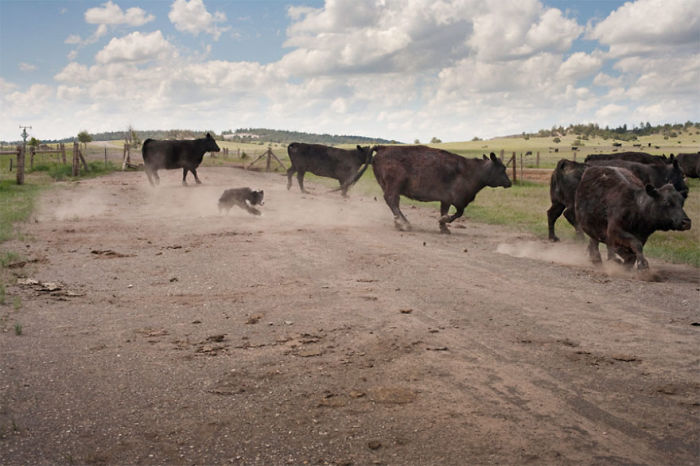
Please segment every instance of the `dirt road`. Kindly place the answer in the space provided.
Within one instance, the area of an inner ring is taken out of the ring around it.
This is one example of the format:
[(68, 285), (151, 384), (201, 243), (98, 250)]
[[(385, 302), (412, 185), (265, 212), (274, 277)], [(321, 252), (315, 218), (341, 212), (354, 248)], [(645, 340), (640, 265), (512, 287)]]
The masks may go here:
[[(143, 173), (119, 173), (46, 192), (35, 220), (25, 226), (23, 240), (4, 245), (36, 261), (11, 270), (23, 280), (7, 287), (6, 305), (0, 305), (0, 464), (494, 464), (699, 464), (700, 275), (697, 269), (650, 261), (661, 281), (650, 283), (614, 270), (598, 271), (587, 263), (584, 244), (550, 244), (536, 238), (464, 219), (452, 228), (453, 235), (439, 235), (435, 210), (403, 207), (415, 230), (399, 233), (384, 202), (351, 192), (348, 200), (309, 182), (314, 194), (302, 195), (296, 186), (288, 193), (284, 177), (222, 167), (200, 169), (201, 186), (180, 187), (180, 171), (164, 172), (160, 188), (150, 189)], [(219, 216), (215, 203), (224, 188), (244, 186), (265, 190), (264, 216), (256, 218), (239, 209)]]

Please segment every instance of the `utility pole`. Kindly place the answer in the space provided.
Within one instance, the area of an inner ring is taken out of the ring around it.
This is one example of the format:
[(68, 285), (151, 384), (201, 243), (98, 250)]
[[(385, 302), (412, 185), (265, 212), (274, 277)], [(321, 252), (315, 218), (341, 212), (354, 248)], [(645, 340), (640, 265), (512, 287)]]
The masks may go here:
[(23, 138), (24, 143), (26, 146), (26, 140), (28, 136), (27, 129), (32, 129), (32, 126), (24, 126), (20, 125), (19, 128), (21, 128), (23, 130), (21, 134)]
[(20, 185), (24, 184), (24, 172), (26, 149), (26, 140), (28, 135), (27, 130), (33, 128), (30, 126), (23, 126), (21, 125), (19, 126), (22, 130), (23, 144), (21, 149), (18, 154), (17, 161), (17, 184)]

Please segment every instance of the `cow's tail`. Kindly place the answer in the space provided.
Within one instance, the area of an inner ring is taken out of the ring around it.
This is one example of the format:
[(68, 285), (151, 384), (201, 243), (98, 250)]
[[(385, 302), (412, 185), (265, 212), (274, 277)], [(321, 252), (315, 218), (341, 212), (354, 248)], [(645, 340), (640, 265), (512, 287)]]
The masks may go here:
[[(373, 160), (373, 154), (376, 150), (377, 146), (373, 146), (370, 150), (365, 161), (363, 166), (361, 168), (353, 178), (348, 184), (346, 188), (353, 186), (362, 176), (372, 162)], [(330, 192), (336, 192), (342, 190), (343, 186), (330, 190)]]

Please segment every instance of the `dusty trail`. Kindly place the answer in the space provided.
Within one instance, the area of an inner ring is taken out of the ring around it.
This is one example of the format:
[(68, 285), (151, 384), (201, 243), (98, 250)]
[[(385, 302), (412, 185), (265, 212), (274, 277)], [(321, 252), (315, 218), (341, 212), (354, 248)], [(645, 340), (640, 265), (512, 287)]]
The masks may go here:
[[(62, 289), (51, 292), (38, 285), (8, 286), (8, 296), (21, 296), (21, 308), (0, 307), (0, 464), (159, 464), (591, 464), (697, 464), (700, 453), (698, 412), (700, 388), (699, 361), (700, 275), (697, 269), (651, 261), (662, 281), (648, 282), (614, 271), (597, 271), (587, 263), (584, 244), (549, 244), (536, 238), (464, 219), (447, 235), (438, 234), (437, 211), (404, 208), (415, 231), (397, 232), (386, 204), (351, 192), (348, 200), (309, 183), (314, 195), (286, 191), (285, 177), (225, 168), (203, 168), (201, 186), (179, 187), (180, 172), (163, 172), (159, 189), (150, 189), (143, 173), (120, 173), (53, 191), (45, 196), (36, 222), (26, 225), (26, 242), (7, 245), (39, 261), (16, 271), (41, 282), (58, 282)], [(246, 186), (265, 190), (264, 216), (256, 218), (235, 207), (227, 217), (217, 213), (216, 200), (225, 188)], [(14, 322), (23, 324), (23, 336), (14, 335)]]

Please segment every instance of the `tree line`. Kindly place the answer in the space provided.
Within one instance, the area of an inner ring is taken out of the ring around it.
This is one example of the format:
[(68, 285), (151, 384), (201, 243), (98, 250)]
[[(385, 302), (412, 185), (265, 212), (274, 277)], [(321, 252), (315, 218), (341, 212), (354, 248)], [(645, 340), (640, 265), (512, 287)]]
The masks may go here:
[(579, 124), (571, 124), (566, 127), (558, 126), (554, 126), (550, 129), (542, 129), (535, 133), (529, 133), (523, 132), (521, 137), (560, 137), (569, 134), (573, 134), (584, 140), (590, 138), (599, 137), (605, 140), (610, 139), (615, 139), (625, 141), (635, 140), (641, 136), (646, 136), (656, 134), (661, 134), (666, 138), (673, 138), (677, 137), (681, 131), (700, 131), (700, 122), (687, 121), (686, 123), (652, 125), (648, 122), (640, 122), (639, 125), (635, 125), (630, 128), (625, 124), (615, 128), (610, 128), (609, 126), (601, 127), (597, 123)]
[(234, 140), (244, 142), (255, 142), (260, 141), (287, 144), (292, 142), (313, 143), (330, 145), (347, 144), (367, 144), (378, 143), (387, 144), (398, 143), (398, 141), (352, 135), (332, 135), (327, 133), (321, 134), (263, 128), (241, 128), (234, 130), (223, 131), (221, 136), (227, 136)]
[(41, 140), (42, 143), (65, 143), (77, 140), (82, 143), (94, 141), (108, 141), (125, 140), (137, 145), (149, 138), (156, 139), (187, 139), (202, 138), (208, 131), (215, 139), (223, 140), (225, 135), (230, 140), (241, 142), (282, 143), (301, 142), (331, 145), (346, 144), (374, 144), (379, 143), (386, 144), (398, 142), (379, 138), (372, 138), (360, 136), (321, 134), (260, 128), (251, 128), (223, 131), (219, 134), (212, 130), (199, 131), (184, 129), (156, 130), (137, 130), (130, 128), (123, 131), (115, 131), (91, 133), (83, 129), (78, 135), (60, 139), (48, 140)]

